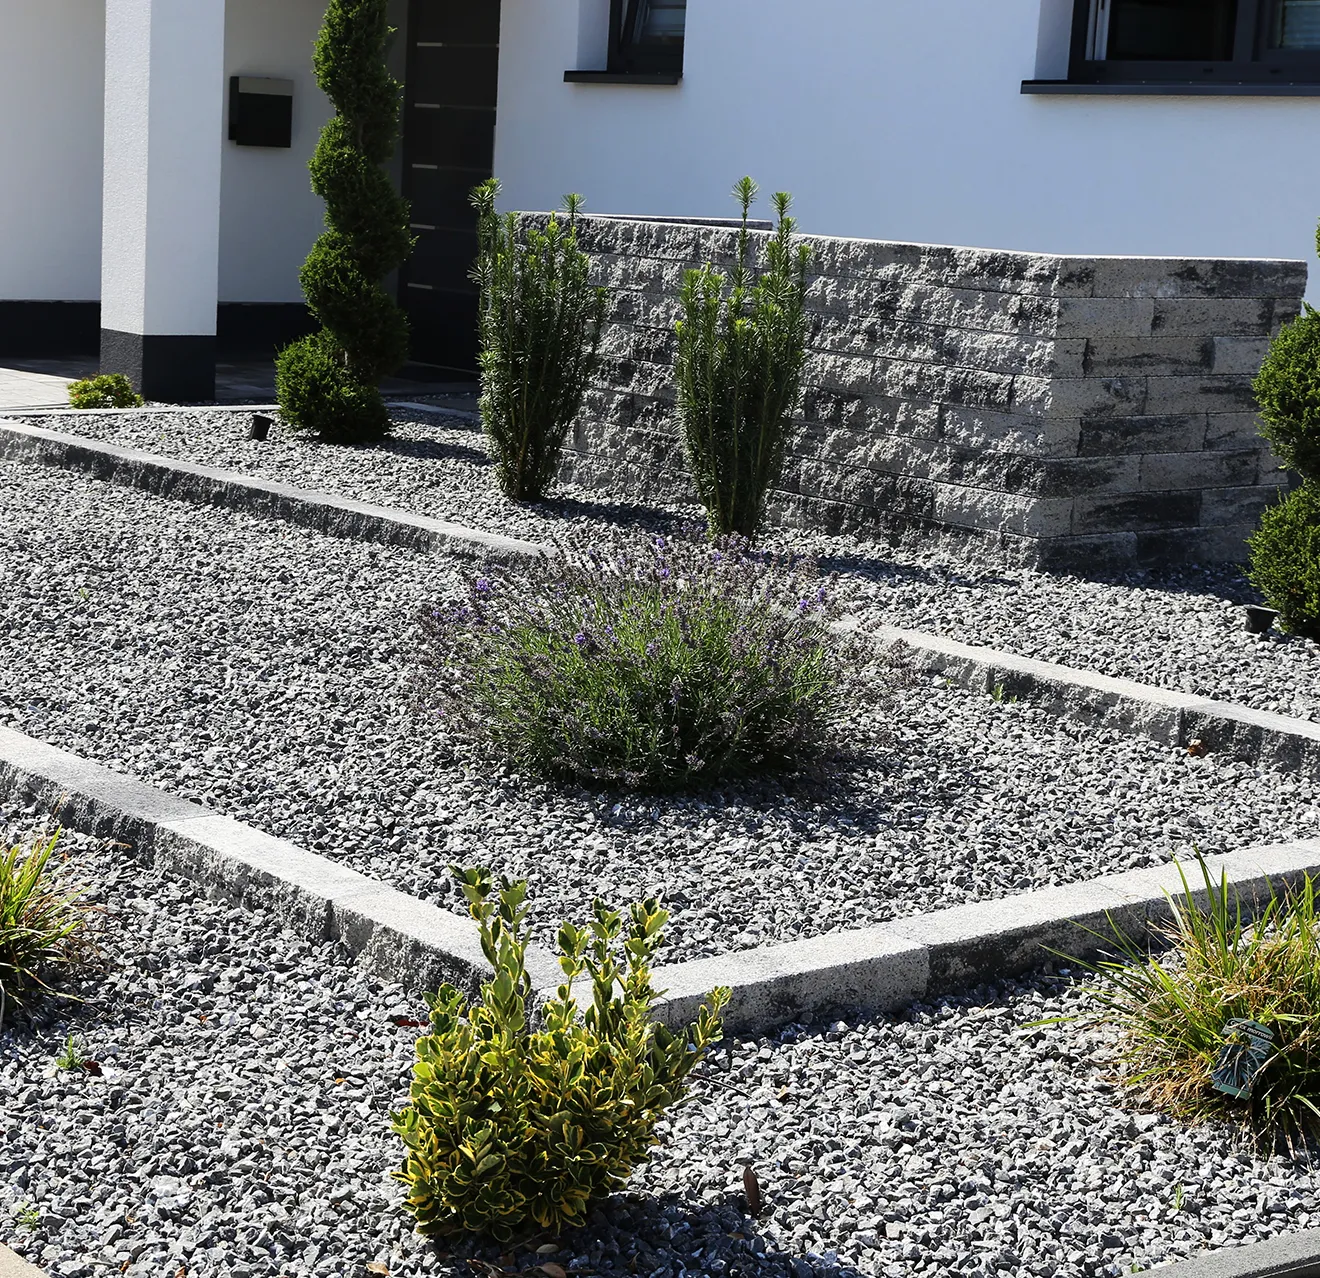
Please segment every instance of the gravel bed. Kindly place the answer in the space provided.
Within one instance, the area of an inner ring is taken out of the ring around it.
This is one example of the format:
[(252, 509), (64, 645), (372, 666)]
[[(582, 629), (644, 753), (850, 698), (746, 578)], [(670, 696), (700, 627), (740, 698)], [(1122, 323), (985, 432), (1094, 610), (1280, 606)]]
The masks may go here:
[[(748, 782), (696, 797), (643, 799), (532, 784), (486, 761), (414, 711), (408, 684), (417, 609), (454, 588), (458, 569), (444, 557), (335, 539), (286, 524), (169, 502), (60, 471), (0, 463), (0, 721), (300, 843), (428, 900), (463, 909), (445, 867), (480, 862), (528, 879), (541, 936), (597, 893), (616, 901), (660, 892), (673, 912), (671, 959), (689, 958), (830, 931), (1187, 856), (1313, 834), (1320, 826), (1320, 800), (1311, 781), (1059, 721), (1026, 704), (1003, 703), (934, 681), (899, 687), (892, 710), (859, 702), (845, 728), (862, 746), (856, 759), (825, 776), (788, 785)], [(894, 720), (891, 736), (867, 747), (883, 718)]]
[(1188, 758), (1140, 739), (1088, 734), (1025, 706), (1004, 705), (936, 685), (904, 693), (899, 738), (872, 767), (819, 794), (750, 787), (701, 800), (629, 801), (529, 787), (490, 771), (417, 723), (404, 696), (411, 618), (420, 603), (453, 585), (444, 559), (348, 543), (220, 512), (178, 506), (55, 472), (15, 467), (8, 472), (27, 496), (5, 522), (15, 543), (4, 572), (0, 705), (13, 725), (338, 857), (422, 896), (455, 903), (442, 868), (451, 861), (486, 858), (512, 873), (529, 874), (547, 923), (591, 892), (628, 896), (661, 887), (675, 908), (675, 955), (691, 955), (876, 921), (899, 914), (1166, 859), (1195, 843), (1207, 852), (1309, 832), (1318, 822), (1309, 786), (1239, 766)]
[[(1312, 1164), (1259, 1157), (1236, 1131), (1214, 1125), (1191, 1129), (1136, 1107), (1112, 1085), (1114, 1043), (1106, 1030), (1034, 1023), (1087, 1006), (1065, 972), (1004, 984), (885, 1017), (787, 1029), (771, 1039), (726, 1045), (700, 1071), (689, 1100), (664, 1123), (655, 1157), (580, 1230), (507, 1257), (463, 1247), (451, 1258), (411, 1234), (389, 1173), (400, 1159), (387, 1114), (404, 1101), (412, 1054), (416, 1001), (362, 976), (335, 944), (303, 944), (281, 932), (277, 918), (207, 900), (195, 886), (141, 867), (111, 847), (66, 834), (64, 875), (95, 905), (103, 966), (75, 988), (85, 1003), (47, 1002), (0, 1031), (0, 1238), (59, 1278), (125, 1273), (130, 1278), (339, 1278), (520, 1272), (550, 1261), (576, 1274), (770, 1278), (937, 1277), (1082, 1278), (1119, 1273), (1320, 1223), (1320, 1194)], [(744, 1215), (743, 1167), (753, 1167), (765, 1201), (757, 1221)], [(17, 840), (34, 818), (0, 810), (0, 843)], [(91, 1069), (56, 1067), (69, 1034)]]
[[(781, 529), (769, 540), (815, 554), (842, 573), (849, 603), (868, 619), (926, 630), (1031, 656), (1278, 712), (1320, 720), (1320, 644), (1279, 634), (1259, 639), (1244, 632), (1241, 604), (1260, 600), (1236, 567), (1205, 566), (1085, 578), (981, 567), (941, 554), (924, 555), (853, 538)], [(204, 414), (32, 417), (25, 420), (178, 457), (406, 508), (498, 533), (537, 539), (579, 534), (601, 521), (658, 527), (693, 518), (692, 508), (649, 509), (628, 503), (626, 494), (572, 490), (540, 507), (518, 506), (503, 499), (492, 486), (480, 429), (470, 423), (398, 410), (395, 434), (385, 445), (355, 450), (316, 445), (276, 426), (267, 443), (246, 440), (248, 415)]]

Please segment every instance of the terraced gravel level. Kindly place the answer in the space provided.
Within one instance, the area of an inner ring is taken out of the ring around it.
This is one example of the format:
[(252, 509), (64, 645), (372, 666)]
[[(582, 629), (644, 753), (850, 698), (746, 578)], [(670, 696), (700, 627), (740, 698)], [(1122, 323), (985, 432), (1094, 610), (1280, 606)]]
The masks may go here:
[[(1192, 566), (1087, 579), (996, 567), (982, 562), (798, 530), (777, 530), (768, 540), (816, 555), (843, 574), (847, 595), (862, 616), (1116, 676), (1291, 715), (1320, 719), (1320, 644), (1279, 634), (1260, 639), (1245, 633), (1241, 604), (1261, 599), (1236, 567)], [(472, 423), (397, 410), (394, 437), (378, 447), (347, 449), (317, 445), (277, 425), (265, 444), (246, 440), (250, 414), (67, 415), (27, 418), (35, 424), (403, 508), (498, 533), (542, 539), (583, 533), (600, 521), (658, 528), (696, 519), (693, 508), (636, 506), (629, 493), (567, 489), (540, 507), (507, 502), (492, 484), (481, 431)]]
[(659, 892), (673, 911), (671, 960), (838, 930), (1103, 873), (1315, 833), (1320, 827), (1320, 800), (1311, 781), (1054, 720), (1039, 710), (931, 682), (902, 686), (891, 702), (853, 701), (839, 734), (858, 754), (814, 781), (739, 783), (696, 797), (640, 798), (533, 784), (493, 764), (416, 712), (409, 679), (417, 610), (456, 587), (457, 569), (443, 556), (365, 545), (216, 509), (192, 507), (45, 468), (0, 463), (0, 722), (310, 847), (423, 898), (462, 909), (446, 867), (480, 862), (531, 880), (536, 924), (543, 937), (597, 893), (615, 901)]
[[(700, 1069), (690, 1098), (664, 1125), (654, 1158), (582, 1228), (553, 1243), (539, 1237), (509, 1257), (478, 1249), (478, 1259), (518, 1274), (550, 1261), (575, 1274), (773, 1278), (994, 1278), (1097, 1278), (1320, 1223), (1320, 1191), (1312, 1164), (1261, 1157), (1230, 1127), (1189, 1128), (1136, 1106), (1112, 1085), (1115, 1043), (1107, 1031), (1041, 1021), (1086, 1010), (1087, 999), (1062, 972), (975, 991), (886, 1017), (788, 1029), (771, 1039), (729, 1044)], [(48, 1002), (0, 1031), (0, 1238), (59, 1278), (121, 1273), (131, 1278), (349, 1278), (471, 1275), (468, 1245), (449, 1258), (412, 1234), (389, 1173), (400, 1160), (387, 1115), (404, 1102), (416, 1028), (421, 1009), (394, 988), (364, 979), (334, 944), (308, 945), (281, 933), (279, 918), (210, 902), (196, 886), (139, 866), (120, 850), (66, 834), (61, 874), (94, 905), (102, 966), (74, 988), (85, 1003)], [(0, 844), (31, 830), (36, 815), (0, 810)], [(744, 1214), (743, 1167), (755, 1172), (765, 1204), (758, 1220)], [(55, 1064), (70, 1038), (83, 1068)]]

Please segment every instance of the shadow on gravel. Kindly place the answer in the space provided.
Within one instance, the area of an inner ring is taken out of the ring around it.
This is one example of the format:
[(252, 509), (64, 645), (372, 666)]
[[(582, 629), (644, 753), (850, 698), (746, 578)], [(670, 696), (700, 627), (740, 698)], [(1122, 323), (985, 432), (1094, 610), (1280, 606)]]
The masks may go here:
[(489, 464), (489, 457), (485, 449), (468, 445), (430, 440), (403, 439), (387, 437), (368, 446), (371, 451), (382, 452), (426, 461), (460, 460), (485, 466)]
[(757, 1222), (746, 1215), (742, 1195), (729, 1194), (716, 1203), (695, 1204), (673, 1197), (656, 1198), (619, 1194), (592, 1213), (588, 1226), (562, 1235), (553, 1254), (537, 1253), (536, 1246), (545, 1240), (537, 1237), (510, 1253), (498, 1254), (491, 1248), (436, 1253), (451, 1264), (453, 1274), (477, 1274), (492, 1278), (516, 1275), (538, 1278), (549, 1271), (537, 1267), (551, 1263), (570, 1274), (645, 1275), (649, 1278), (677, 1278), (681, 1275), (718, 1275), (722, 1278), (859, 1278), (857, 1269), (840, 1261), (833, 1252), (795, 1256), (778, 1249), (757, 1232)]

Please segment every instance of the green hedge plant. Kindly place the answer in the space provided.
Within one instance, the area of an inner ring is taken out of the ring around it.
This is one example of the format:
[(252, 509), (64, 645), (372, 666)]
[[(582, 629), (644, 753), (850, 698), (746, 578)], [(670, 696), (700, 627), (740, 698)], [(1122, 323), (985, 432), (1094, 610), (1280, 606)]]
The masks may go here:
[(452, 984), (429, 997), (430, 1029), (419, 1039), (408, 1108), (392, 1116), (394, 1130), (405, 1144), (405, 1163), (395, 1175), (407, 1188), (406, 1208), (429, 1235), (486, 1234), (503, 1243), (530, 1232), (582, 1225), (592, 1204), (622, 1186), (656, 1141), (656, 1123), (682, 1096), (691, 1070), (720, 1032), (720, 1015), (730, 992), (715, 989), (694, 1023), (676, 1034), (654, 1021), (650, 965), (668, 916), (653, 899), (632, 906), (627, 920), (597, 900), (585, 929), (564, 922), (558, 936), (563, 984), (538, 1015), (526, 966), (525, 883), (501, 880), (498, 893), (484, 868), (457, 872), (493, 973), (474, 1005)]
[(337, 111), (324, 128), (310, 164), (313, 190), (326, 202), (326, 228), (303, 265), (300, 278), (309, 307), (321, 325), (320, 331), (285, 348), (277, 358), (277, 395), (283, 420), (334, 443), (367, 442), (388, 432), (389, 417), (378, 389), (380, 380), (396, 370), (408, 357), (409, 332), (406, 317), (381, 282), (406, 259), (412, 248), (408, 203), (397, 194), (384, 168), (397, 142), (401, 87), (385, 66), (387, 0), (330, 0), (312, 59), (317, 80)]
[(622, 538), (580, 553), (567, 548), (551, 562), (474, 578), (463, 601), (424, 612), (419, 687), (453, 731), (487, 744), (516, 766), (544, 777), (648, 791), (691, 789), (736, 776), (790, 771), (820, 754), (837, 713), (846, 662), (829, 624), (833, 614), (832, 590), (810, 562), (754, 553), (740, 539), (659, 539), (644, 543)]
[(758, 273), (752, 267), (748, 217), (758, 189), (746, 176), (733, 189), (743, 213), (735, 266), (730, 277), (710, 266), (687, 273), (681, 295), (683, 317), (678, 324), (677, 380), (679, 413), (690, 468), (713, 534), (753, 538), (763, 519), (769, 491), (781, 475), (791, 437), (793, 416), (800, 396), (808, 327), (805, 311), (806, 274), (810, 259), (808, 246), (795, 242), (795, 220), (788, 215), (792, 198), (782, 191), (773, 197), (778, 227), (766, 246), (766, 267)]
[(1285, 630), (1320, 643), (1320, 482), (1308, 481), (1265, 511), (1259, 528), (1249, 539), (1250, 560), (1249, 578), (1279, 615), (1280, 624)]
[(1270, 347), (1253, 387), (1260, 411), (1261, 431), (1285, 467), (1312, 481), (1320, 481), (1320, 313), (1304, 303), (1303, 313), (1296, 319), (1284, 325)]
[(0, 1025), (8, 1009), (20, 1007), (35, 993), (55, 993), (55, 979), (80, 964), (87, 955), (85, 907), (56, 883), (52, 861), (58, 835), (34, 841), (30, 846), (17, 845), (0, 852)]
[[(1198, 904), (1183, 874), (1183, 896), (1172, 899), (1172, 920), (1161, 937), (1171, 948), (1168, 954), (1152, 955), (1125, 936), (1117, 935), (1118, 957), (1093, 966), (1105, 979), (1092, 993), (1101, 1006), (1100, 1019), (1117, 1027), (1122, 1034), (1124, 1066), (1129, 1085), (1151, 1103), (1193, 1121), (1223, 1118), (1245, 1122), (1266, 1142), (1320, 1134), (1320, 924), (1313, 881), (1308, 877), (1296, 891), (1280, 894), (1271, 889), (1263, 909), (1253, 918), (1224, 876), (1216, 882), (1202, 860), (1200, 867), (1206, 904)], [(1211, 1077), (1224, 1051), (1229, 1021), (1257, 1021), (1273, 1034), (1274, 1046), (1248, 1097), (1234, 1097), (1215, 1087)]]
[(501, 185), (493, 178), (473, 189), (472, 202), (478, 214), (480, 253), (472, 276), (480, 286), (480, 411), (498, 482), (506, 496), (519, 501), (541, 500), (555, 477), (563, 444), (578, 412), (598, 358), (607, 292), (589, 283), (590, 258), (578, 248), (577, 223), (582, 197), (566, 195), (563, 216), (551, 215), (544, 229), (522, 223), (514, 212), (501, 216), (495, 208)]
[(97, 409), (142, 407), (145, 401), (134, 389), (128, 378), (122, 374), (103, 374), (95, 377), (74, 382), (69, 387), (70, 405), (76, 409)]

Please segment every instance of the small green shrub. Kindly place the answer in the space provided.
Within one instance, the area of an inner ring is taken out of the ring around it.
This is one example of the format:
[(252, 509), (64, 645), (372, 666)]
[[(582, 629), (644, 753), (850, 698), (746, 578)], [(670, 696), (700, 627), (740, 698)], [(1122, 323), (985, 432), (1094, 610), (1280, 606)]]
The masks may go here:
[(1272, 344), (1253, 385), (1259, 407), (1263, 434), (1285, 466), (1308, 479), (1320, 481), (1320, 314), (1306, 304), (1303, 313), (1296, 319), (1284, 325)]
[[(1252, 922), (1224, 877), (1217, 884), (1201, 861), (1207, 904), (1197, 905), (1183, 875), (1183, 897), (1172, 900), (1173, 916), (1163, 935), (1173, 948), (1168, 956), (1152, 956), (1126, 937), (1118, 936), (1119, 959), (1093, 965), (1107, 980), (1092, 992), (1102, 1006), (1101, 1018), (1123, 1032), (1125, 1068), (1129, 1085), (1151, 1103), (1194, 1121), (1227, 1117), (1244, 1118), (1265, 1140), (1320, 1132), (1320, 928), (1313, 882), (1307, 877), (1299, 890), (1280, 896), (1272, 890), (1263, 911)], [(1255, 1083), (1249, 1103), (1214, 1088), (1210, 1077), (1225, 1045), (1225, 1025), (1236, 1018), (1259, 1022), (1275, 1034), (1275, 1049)]]
[(579, 410), (598, 356), (607, 292), (589, 284), (590, 259), (578, 247), (576, 223), (582, 197), (565, 196), (565, 221), (552, 214), (544, 230), (532, 226), (521, 230), (516, 214), (497, 214), (498, 181), (492, 178), (474, 189), (471, 199), (478, 214), (480, 251), (473, 277), (481, 287), (480, 322), (481, 415), (499, 485), (508, 498), (523, 501), (541, 500), (554, 478), (566, 435)]
[[(494, 972), (474, 1006), (451, 984), (429, 997), (430, 1031), (419, 1039), (409, 1107), (391, 1118), (406, 1149), (404, 1167), (394, 1175), (407, 1186), (406, 1207), (426, 1234), (487, 1233), (503, 1243), (532, 1228), (555, 1229), (583, 1224), (589, 1205), (620, 1187), (656, 1141), (655, 1124), (681, 1098), (690, 1071), (719, 1034), (720, 1016), (730, 991), (715, 989), (694, 1023), (676, 1035), (653, 1021), (649, 966), (668, 916), (653, 899), (632, 906), (625, 936), (623, 917), (597, 900), (587, 928), (561, 924), (558, 940), (564, 981), (541, 1015), (542, 1028), (533, 1028), (532, 985), (525, 968), (525, 883), (502, 880), (496, 902), (488, 870), (455, 871), (480, 929), (482, 949)], [(581, 1011), (573, 995), (573, 982), (584, 976), (590, 979), (591, 1003)], [(615, 957), (621, 935), (624, 960)]]
[(32, 992), (54, 992), (50, 982), (60, 971), (67, 971), (81, 962), (87, 953), (84, 932), (86, 912), (73, 897), (54, 884), (51, 862), (58, 835), (26, 847), (16, 846), (0, 854), (0, 1025), (8, 1006), (21, 1007)]
[(745, 176), (733, 190), (743, 209), (737, 263), (730, 279), (711, 267), (687, 272), (681, 296), (683, 318), (678, 324), (677, 378), (679, 411), (689, 464), (713, 534), (753, 537), (763, 518), (769, 491), (782, 473), (800, 391), (808, 337), (805, 307), (806, 273), (811, 255), (806, 245), (794, 245), (795, 220), (787, 215), (792, 199), (784, 192), (773, 196), (779, 226), (766, 247), (767, 267), (756, 277), (751, 267), (748, 215), (757, 193), (756, 183)]
[(121, 374), (105, 374), (75, 382), (69, 386), (70, 405), (76, 409), (96, 409), (141, 407), (145, 401), (134, 389), (127, 377)]
[(1281, 625), (1287, 631), (1320, 642), (1320, 482), (1306, 482), (1264, 512), (1260, 527), (1249, 539), (1250, 560), (1248, 576), (1272, 607), (1279, 612)]
[(551, 777), (654, 791), (704, 785), (731, 776), (790, 769), (820, 751), (835, 712), (843, 661), (829, 626), (832, 594), (811, 563), (755, 554), (739, 539), (678, 541), (659, 538), (639, 550), (624, 542), (580, 555), (568, 551), (537, 569), (475, 579), (464, 602), (423, 613), (423, 694), (459, 732), (490, 743), (517, 766)]
[(282, 419), (295, 428), (312, 430), (329, 442), (354, 443), (372, 440), (388, 431), (389, 419), (378, 389), (380, 380), (397, 369), (408, 357), (408, 320), (381, 282), (407, 259), (413, 245), (407, 202), (398, 195), (384, 167), (394, 152), (398, 134), (401, 88), (386, 66), (387, 0), (330, 0), (312, 59), (317, 81), (337, 111), (325, 126), (309, 166), (314, 192), (325, 201), (327, 229), (315, 243), (299, 275), (309, 307), (322, 326), (319, 333), (288, 346), (277, 356), (277, 389)]

